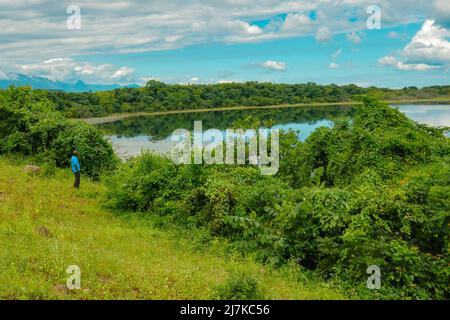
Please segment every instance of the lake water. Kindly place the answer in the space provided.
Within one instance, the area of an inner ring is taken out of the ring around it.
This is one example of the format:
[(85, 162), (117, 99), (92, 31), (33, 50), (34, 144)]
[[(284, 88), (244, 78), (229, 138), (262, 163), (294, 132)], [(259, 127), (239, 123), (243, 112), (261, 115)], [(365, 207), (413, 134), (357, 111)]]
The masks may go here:
[[(263, 120), (274, 120), (275, 124), (274, 128), (299, 130), (299, 139), (304, 140), (318, 127), (331, 127), (334, 121), (340, 119), (351, 119), (357, 109), (353, 107), (309, 107), (270, 109), (224, 111), (201, 113), (175, 114), (160, 116), (140, 116), (97, 125), (111, 142), (116, 153), (120, 156), (125, 158), (139, 154), (143, 150), (148, 150), (160, 153), (168, 153), (176, 143), (171, 141), (172, 132), (177, 129), (193, 130), (194, 121), (202, 121), (203, 132), (212, 128), (222, 130), (233, 127), (234, 122), (249, 116)], [(393, 106), (415, 121), (432, 126), (450, 126), (450, 105), (438, 105), (401, 105)]]

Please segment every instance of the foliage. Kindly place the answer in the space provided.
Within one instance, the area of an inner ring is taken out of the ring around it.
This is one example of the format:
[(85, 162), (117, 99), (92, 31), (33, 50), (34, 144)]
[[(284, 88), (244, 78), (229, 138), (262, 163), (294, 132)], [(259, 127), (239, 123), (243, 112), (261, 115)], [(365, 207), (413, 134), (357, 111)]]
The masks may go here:
[(242, 122), (249, 117), (258, 119), (253, 125), (259, 122), (265, 127), (271, 127), (271, 123), (286, 124), (289, 122), (301, 122), (314, 123), (325, 118), (332, 120), (337, 120), (343, 118), (351, 118), (354, 114), (356, 109), (352, 107), (347, 107), (341, 106), (337, 107), (327, 106), (325, 107), (316, 106), (312, 107), (274, 109), (236, 110), (225, 112), (181, 113), (151, 117), (132, 117), (118, 121), (108, 122), (96, 125), (101, 131), (110, 134), (119, 134), (126, 137), (132, 137), (138, 135), (146, 135), (163, 139), (171, 135), (173, 128), (180, 128), (193, 129), (193, 122), (201, 118), (203, 128), (248, 128), (248, 122)]
[(363, 95), (376, 95), (380, 98), (393, 100), (410, 99), (439, 98), (439, 97), (450, 98), (450, 86), (433, 86), (420, 89), (413, 87), (407, 87), (397, 90), (371, 87), (363, 88), (352, 84), (340, 86), (334, 84), (326, 85), (319, 85), (311, 82), (300, 84), (282, 84), (253, 82), (200, 85), (190, 85), (166, 84), (152, 79), (143, 88), (126, 88), (109, 91), (77, 93), (70, 93), (55, 91), (37, 90), (53, 101), (58, 111), (63, 112), (67, 117), (80, 118), (104, 116), (112, 113), (133, 112), (147, 112), (190, 109), (211, 109), (220, 107), (243, 106), (264, 106), (285, 104), (346, 102), (359, 99)]
[(240, 273), (233, 273), (223, 284), (216, 286), (213, 290), (212, 294), (212, 298), (220, 300), (260, 300), (264, 299), (264, 295), (259, 287), (258, 282), (253, 276)]
[(41, 93), (33, 91), (29, 88), (15, 88), (11, 87), (3, 93), (3, 101), (0, 105), (0, 154), (11, 153), (17, 153), (34, 156), (37, 161), (49, 162), (61, 167), (68, 167), (71, 154), (73, 150), (79, 151), (81, 155), (82, 172), (91, 177), (97, 178), (102, 171), (112, 168), (116, 161), (112, 148), (96, 129), (86, 124), (80, 123), (69, 123), (60, 113), (55, 111), (53, 104)]
[[(293, 132), (283, 133), (281, 140), (281, 169), (277, 176), (261, 176), (256, 168), (241, 166), (176, 166), (163, 157), (145, 154), (124, 165), (110, 182), (107, 195), (110, 206), (121, 209), (132, 209), (159, 215), (170, 216), (180, 223), (206, 226), (213, 233), (230, 239), (237, 248), (258, 259), (277, 265), (293, 260), (303, 267), (315, 271), (323, 277), (339, 279), (345, 283), (348, 289), (368, 298), (393, 298), (448, 299), (450, 295), (448, 281), (450, 274), (449, 257), (450, 187), (450, 143), (441, 130), (414, 123), (398, 111), (371, 99), (365, 99), (363, 107), (359, 108), (353, 121), (338, 121), (333, 128), (319, 128), (304, 142), (297, 141)], [(382, 270), (382, 290), (372, 291), (365, 288), (367, 267), (376, 264)]]

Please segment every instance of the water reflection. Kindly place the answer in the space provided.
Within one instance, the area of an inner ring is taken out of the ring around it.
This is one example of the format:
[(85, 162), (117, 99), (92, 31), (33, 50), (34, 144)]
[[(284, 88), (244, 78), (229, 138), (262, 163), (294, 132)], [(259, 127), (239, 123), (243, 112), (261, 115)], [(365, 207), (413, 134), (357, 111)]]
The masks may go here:
[[(293, 108), (253, 110), (243, 110), (201, 113), (176, 114), (161, 116), (150, 116), (131, 118), (97, 125), (111, 141), (116, 152), (122, 157), (127, 157), (137, 155), (143, 150), (149, 150), (161, 153), (168, 153), (176, 143), (170, 141), (170, 136), (175, 129), (183, 128), (192, 131), (194, 122), (201, 120), (203, 124), (203, 131), (213, 128), (221, 130), (232, 128), (235, 122), (249, 115), (260, 120), (273, 120), (275, 124), (274, 128), (287, 130), (291, 129), (299, 131), (299, 139), (304, 140), (316, 129), (320, 127), (330, 127), (337, 119), (351, 119), (356, 111), (355, 107), (312, 107), (308, 108)], [(450, 126), (450, 105), (401, 105), (395, 107), (412, 119), (421, 123), (433, 126)]]

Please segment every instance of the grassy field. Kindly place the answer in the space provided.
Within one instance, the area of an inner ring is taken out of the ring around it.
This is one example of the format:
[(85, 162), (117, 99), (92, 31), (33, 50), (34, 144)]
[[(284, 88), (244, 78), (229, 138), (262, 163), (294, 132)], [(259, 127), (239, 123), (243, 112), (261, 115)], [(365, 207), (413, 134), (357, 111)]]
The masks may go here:
[[(82, 189), (76, 192), (72, 189), (72, 176), (70, 172), (58, 170), (50, 175), (34, 176), (24, 173), (22, 165), (13, 164), (12, 160), (0, 157), (0, 299), (207, 299), (213, 297), (214, 288), (226, 282), (232, 274), (244, 273), (256, 278), (266, 299), (345, 299), (344, 295), (332, 285), (319, 281), (291, 267), (286, 267), (276, 270), (241, 257), (221, 241), (201, 241), (201, 231), (182, 232), (173, 228), (157, 228), (153, 221), (110, 212), (100, 206), (103, 189), (102, 184), (82, 181)], [(68, 276), (65, 269), (70, 265), (78, 265), (81, 270), (81, 290), (67, 290), (65, 285)]]
[[(98, 124), (112, 122), (132, 117), (143, 116), (155, 116), (176, 114), (193, 113), (218, 112), (242, 110), (269, 109), (295, 108), (308, 107), (313, 107), (352, 106), (362, 104), (357, 101), (343, 101), (345, 102), (321, 103), (314, 103), (288, 104), (265, 106), (244, 106), (224, 107), (204, 109), (194, 109), (174, 110), (155, 112), (144, 112), (122, 113), (117, 113), (102, 117), (97, 117), (78, 119), (72, 118), (71, 121), (84, 121), (93, 125)], [(439, 103), (450, 104), (450, 97), (445, 98), (441, 97), (439, 98), (419, 99), (386, 100), (385, 103), (392, 104), (406, 104), (429, 103)]]

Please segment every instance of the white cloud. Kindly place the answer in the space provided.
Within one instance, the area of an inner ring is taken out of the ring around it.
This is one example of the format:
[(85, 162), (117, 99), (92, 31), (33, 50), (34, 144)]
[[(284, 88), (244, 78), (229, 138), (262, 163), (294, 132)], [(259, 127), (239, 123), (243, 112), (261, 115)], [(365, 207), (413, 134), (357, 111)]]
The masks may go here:
[(389, 39), (399, 39), (404, 40), (408, 37), (407, 33), (400, 33), (395, 31), (391, 31), (385, 36)]
[(347, 40), (356, 44), (358, 44), (362, 42), (362, 40), (358, 33), (354, 31), (352, 31), (346, 34), (348, 35), (346, 36)]
[(9, 77), (6, 73), (1, 70), (0, 71), (0, 80), (4, 80), (9, 79)]
[(238, 83), (242, 81), (235, 80), (221, 79), (217, 81), (217, 84), (221, 84), (234, 83)]
[[(66, 1), (55, 2), (54, 0), (16, 1), (0, 0), (0, 47), (1, 67), (17, 63), (24, 64), (40, 63), (53, 57), (74, 57), (81, 55), (127, 53), (175, 49), (193, 45), (209, 43), (234, 43), (258, 41), (300, 36), (316, 36), (319, 41), (326, 41), (330, 34), (348, 34), (349, 40), (357, 43), (361, 41), (361, 31), (366, 30), (367, 6), (373, 4), (373, 0), (312, 0), (308, 1), (296, 0), (175, 0), (171, 1), (155, 0), (122, 0), (118, 2), (102, 0), (77, 0), (76, 4), (81, 7), (82, 30), (67, 30), (66, 25)], [(376, 3), (382, 8), (382, 23), (384, 28), (423, 20), (424, 17), (433, 18), (440, 24), (450, 23), (450, 0), (380, 0)], [(259, 26), (252, 21), (270, 20), (266, 27)], [(357, 20), (351, 23), (347, 18), (350, 12)], [(312, 20), (309, 15), (313, 9), (318, 18)]]
[(342, 53), (342, 48), (339, 48), (337, 51), (332, 54), (332, 56), (333, 60), (337, 59)]
[(135, 71), (134, 69), (126, 67), (122, 67), (116, 71), (112, 76), (112, 79), (122, 79), (133, 75)]
[(400, 38), (399, 37), (399, 33), (395, 31), (391, 31), (387, 34), (387, 38), (394, 39)]
[(417, 70), (421, 71), (442, 68), (446, 68), (450, 66), (450, 43), (448, 39), (450, 36), (450, 31), (438, 25), (432, 20), (426, 20), (421, 28), (407, 45), (399, 53), (399, 58), (392, 56), (385, 56), (379, 60), (379, 64), (392, 66), (400, 70)]
[(109, 84), (113, 83), (122, 84), (128, 84), (136, 81), (134, 74), (135, 70), (127, 67), (122, 67), (118, 68), (109, 64), (98, 64), (98, 65), (86, 62), (79, 62), (69, 58), (52, 58), (41, 63), (25, 64), (15, 66), (14, 71), (27, 75), (40, 76), (55, 81), (73, 82), (81, 80), (87, 83), (96, 83)]
[(45, 64), (50, 64), (62, 62), (64, 62), (68, 59), (62, 58), (52, 58), (54, 59), (49, 59), (43, 62)]
[(445, 25), (448, 26), (450, 25), (450, 1), (446, 0), (435, 0), (434, 3), (434, 7), (436, 14), (434, 18), (440, 20), (438, 21)]
[(262, 31), (259, 27), (255, 25), (251, 25), (247, 22), (236, 20), (227, 20), (219, 17), (215, 17), (207, 21), (197, 21), (192, 24), (192, 31), (199, 33), (205, 33), (209, 34), (216, 33), (220, 34), (220, 33), (244, 35), (257, 35), (262, 33)]
[(167, 42), (172, 43), (176, 42), (182, 39), (182, 37), (178, 35), (168, 35), (170, 36), (166, 36), (164, 40)]
[(271, 60), (269, 60), (260, 64), (260, 66), (266, 69), (276, 71), (285, 71), (286, 69), (286, 65), (284, 62), (280, 62)]
[(340, 65), (336, 63), (336, 59), (342, 54), (342, 48), (340, 48), (334, 52), (331, 56), (332, 57), (332, 61), (330, 63), (328, 67), (331, 69), (336, 69), (340, 68)]
[(193, 77), (189, 79), (188, 83), (196, 83), (200, 81), (200, 78), (198, 77)]
[(391, 66), (394, 67), (399, 70), (410, 71), (425, 71), (434, 69), (438, 68), (438, 67), (425, 64), (421, 63), (412, 64), (408, 63), (405, 63), (392, 56), (386, 56), (378, 60), (381, 65), (387, 66)]
[(316, 40), (320, 42), (324, 42), (330, 40), (331, 36), (331, 33), (329, 28), (327, 27), (319, 27), (317, 31), (315, 36)]
[(287, 15), (283, 24), (281, 28), (282, 31), (290, 33), (296, 33), (311, 29), (313, 24), (313, 21), (307, 15), (300, 13), (295, 13), (293, 14), (289, 14)]
[(450, 15), (450, 2), (446, 0), (436, 0), (434, 3), (435, 8), (440, 11), (446, 13), (444, 14)]
[(329, 68), (332, 69), (338, 69), (339, 67), (339, 65), (333, 62), (332, 61), (329, 65)]
[(432, 20), (426, 20), (422, 27), (413, 38), (411, 42), (404, 48), (402, 55), (410, 61), (415, 62), (419, 61), (431, 64), (450, 64), (450, 42), (447, 40), (450, 36), (450, 31), (438, 25)]

